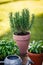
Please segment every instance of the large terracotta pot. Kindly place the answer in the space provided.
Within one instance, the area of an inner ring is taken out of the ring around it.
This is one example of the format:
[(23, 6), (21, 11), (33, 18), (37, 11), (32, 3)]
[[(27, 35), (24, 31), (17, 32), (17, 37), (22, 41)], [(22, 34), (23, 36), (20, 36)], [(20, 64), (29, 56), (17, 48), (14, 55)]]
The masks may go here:
[(28, 52), (28, 55), (34, 63), (34, 64), (31, 65), (42, 65), (42, 59), (41, 54), (36, 54)]
[(28, 46), (30, 38), (30, 33), (26, 34), (28, 35), (13, 35), (13, 38), (16, 42), (20, 50), (20, 54), (23, 55), (27, 53)]

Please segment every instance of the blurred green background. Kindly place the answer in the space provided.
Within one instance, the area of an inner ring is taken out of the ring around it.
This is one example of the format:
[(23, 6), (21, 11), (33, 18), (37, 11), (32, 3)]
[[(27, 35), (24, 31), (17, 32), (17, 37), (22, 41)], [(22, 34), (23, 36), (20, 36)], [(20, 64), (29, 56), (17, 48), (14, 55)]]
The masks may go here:
[[(43, 13), (41, 14), (40, 14), (36, 16), (35, 17), (34, 23), (32, 28), (31, 29), (31, 37), (30, 41), (35, 40), (43, 40)], [(0, 39), (8, 39), (6, 40), (12, 39), (12, 35), (13, 35), (11, 31), (10, 31), (6, 33), (2, 36), (0, 36)]]
[(43, 13), (38, 15), (35, 17), (35, 18), (33, 26), (31, 30), (31, 40), (34, 40), (32, 39), (37, 40), (43, 40)]
[[(22, 10), (22, 8), (28, 8), (30, 11), (31, 14), (34, 13), (35, 14), (35, 20), (34, 21), (33, 27), (31, 28), (31, 38), (30, 41), (32, 41), (32, 40), (43, 40), (43, 2), (41, 2), (41, 0), (37, 2), (37, 0), (35, 0), (33, 1), (33, 0), (30, 1), (29, 0), (26, 1), (26, 0), (24, 1), (22, 0), (21, 1), (19, 0), (19, 1), (17, 0), (18, 2), (12, 2), (12, 3), (8, 3), (8, 4), (6, 3), (6, 4), (0, 4), (0, 33), (2, 33), (0, 34), (0, 41), (1, 39), (6, 39), (8, 40), (14, 38), (12, 37), (13, 34), (12, 33), (11, 30), (7, 31), (6, 30), (10, 29), (10, 27), (9, 27), (9, 23), (8, 23), (9, 21), (8, 21), (8, 17), (9, 15), (8, 14), (9, 14), (9, 12), (11, 12), (12, 11), (13, 13), (17, 11), (21, 11)], [(6, 1), (7, 2), (7, 0), (2, 0), (2, 1), (0, 1), (0, 3), (4, 1)], [(9, 2), (10, 0), (8, 0)], [(4, 34), (4, 32), (6, 33)], [(13, 1), (13, 0), (10, 1)], [(19, 7), (19, 6), (21, 6)], [(36, 15), (36, 14), (38, 14)], [(4, 29), (4, 28), (6, 28)], [(3, 34), (1, 35), (1, 34)], [(15, 0), (16, 1), (16, 0)], [(23, 2), (22, 1), (23, 1)], [(4, 30), (5, 30), (5, 31)]]

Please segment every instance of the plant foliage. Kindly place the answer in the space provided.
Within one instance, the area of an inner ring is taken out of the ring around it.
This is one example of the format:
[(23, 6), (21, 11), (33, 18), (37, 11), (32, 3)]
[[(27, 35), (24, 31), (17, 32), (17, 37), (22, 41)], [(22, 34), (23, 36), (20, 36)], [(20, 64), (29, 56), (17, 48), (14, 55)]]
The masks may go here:
[(28, 51), (32, 53), (37, 53), (35, 54), (43, 53), (43, 41), (39, 41), (35, 42), (37, 41), (32, 41), (29, 46)]
[(19, 49), (15, 42), (13, 40), (9, 41), (3, 40), (1, 41), (0, 39), (0, 59), (2, 59), (9, 55), (14, 55), (15, 54), (19, 55)]
[(30, 21), (30, 15), (28, 9), (23, 9), (20, 15), (19, 11), (18, 13), (17, 11), (14, 15), (11, 13), (10, 14), (10, 21), (11, 27), (13, 31), (13, 32), (17, 32), (18, 34), (18, 32), (23, 33), (25, 34), (32, 26), (34, 19), (34, 15), (33, 13)]

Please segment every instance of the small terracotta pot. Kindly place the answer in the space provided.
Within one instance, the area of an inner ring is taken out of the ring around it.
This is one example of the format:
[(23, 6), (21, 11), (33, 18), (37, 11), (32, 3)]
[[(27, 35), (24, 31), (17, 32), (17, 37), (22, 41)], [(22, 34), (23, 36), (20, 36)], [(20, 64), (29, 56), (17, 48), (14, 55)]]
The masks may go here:
[(42, 65), (42, 59), (41, 54), (36, 54), (28, 52), (28, 55), (34, 63), (34, 64), (31, 65)]
[(43, 53), (41, 54), (42, 58), (42, 63), (43, 61)]
[(27, 53), (28, 46), (30, 38), (30, 33), (26, 35), (13, 35), (13, 38), (16, 42), (20, 50), (20, 54), (23, 55)]

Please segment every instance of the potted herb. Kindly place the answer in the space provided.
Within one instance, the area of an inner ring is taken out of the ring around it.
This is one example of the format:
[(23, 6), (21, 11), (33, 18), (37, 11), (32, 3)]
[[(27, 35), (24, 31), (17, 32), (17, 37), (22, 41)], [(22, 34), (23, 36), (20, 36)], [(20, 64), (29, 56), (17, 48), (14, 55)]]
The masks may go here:
[(14, 14), (10, 13), (10, 23), (14, 36), (13, 34), (13, 39), (16, 41), (18, 46), (20, 50), (20, 54), (25, 54), (27, 51), (28, 45), (30, 38), (30, 32), (27, 32), (31, 29), (34, 19), (34, 15), (32, 13), (32, 17), (30, 21), (30, 17), (28, 9), (23, 9), (21, 13), (17, 12), (13, 15)]
[(34, 41), (30, 43), (28, 50), (28, 55), (31, 59), (32, 61), (33, 59), (34, 64), (32, 65), (42, 65), (42, 51), (43, 47), (42, 49), (43, 44), (42, 41), (36, 41), (38, 42)]
[(19, 49), (15, 42), (12, 40), (8, 41), (4, 40), (0, 40), (0, 61), (3, 61), (6, 56), (10, 55), (14, 55), (15, 54), (19, 55)]

